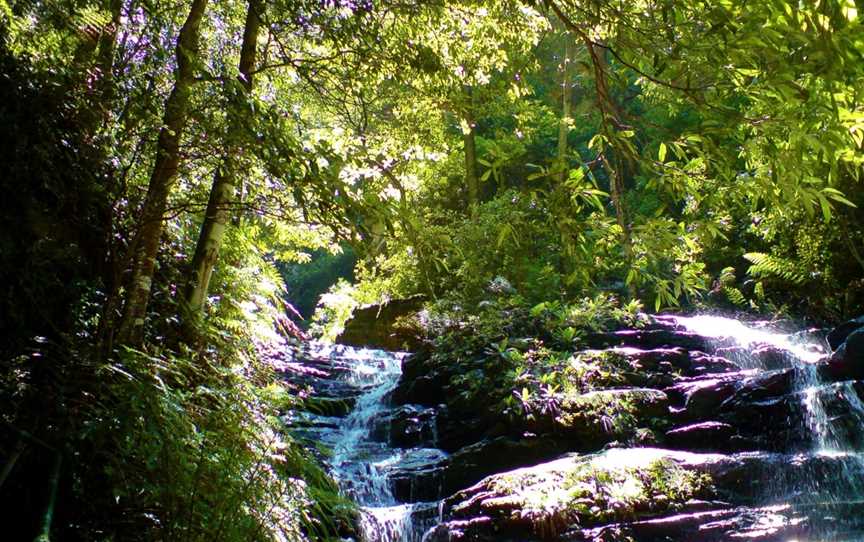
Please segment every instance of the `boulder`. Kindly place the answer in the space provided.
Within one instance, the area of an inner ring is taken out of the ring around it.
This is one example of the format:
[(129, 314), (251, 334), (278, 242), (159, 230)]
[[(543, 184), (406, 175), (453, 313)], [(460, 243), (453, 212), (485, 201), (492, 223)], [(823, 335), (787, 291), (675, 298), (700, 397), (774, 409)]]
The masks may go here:
[(355, 309), (350, 319), (346, 322), (344, 330), (337, 338), (337, 343), (354, 346), (385, 349), (394, 351), (415, 350), (422, 346), (422, 327), (419, 315), (426, 296), (418, 295), (403, 299), (392, 300), (388, 302), (369, 305)]
[(450, 494), (465, 488), (490, 475), (548, 460), (559, 455), (569, 448), (565, 440), (548, 437), (539, 437), (532, 434), (519, 439), (505, 437), (487, 438), (459, 450), (451, 455), (444, 480), (445, 494)]
[(863, 327), (864, 327), (864, 315), (863, 315), (856, 318), (846, 321), (830, 331), (825, 338), (833, 351), (836, 351), (846, 340), (851, 333)]
[(860, 328), (850, 333), (846, 339), (832, 355), (828, 361), (820, 367), (820, 372), (822, 376), (834, 380), (859, 380), (864, 379), (864, 328)]
[(435, 408), (426, 408), (416, 405), (403, 405), (393, 410), (386, 421), (391, 445), (403, 448), (408, 448), (420, 446), (436, 446), (437, 434), (437, 414)]

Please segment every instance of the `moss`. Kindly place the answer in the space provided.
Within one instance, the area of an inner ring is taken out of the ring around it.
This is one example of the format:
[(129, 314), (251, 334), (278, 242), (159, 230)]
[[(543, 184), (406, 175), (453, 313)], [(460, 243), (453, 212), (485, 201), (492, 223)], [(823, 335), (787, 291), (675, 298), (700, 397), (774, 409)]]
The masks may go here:
[(713, 493), (712, 480), (707, 474), (685, 469), (671, 459), (660, 458), (639, 466), (599, 466), (589, 458), (582, 458), (574, 469), (531, 472), (519, 471), (498, 477), (490, 485), (490, 490), (497, 496), (487, 500), (484, 507), (488, 509), (495, 508), (509, 515), (509, 521), (515, 526), (520, 526), (543, 538), (552, 538), (574, 525), (585, 527), (658, 515), (679, 510), (691, 499), (707, 497)]

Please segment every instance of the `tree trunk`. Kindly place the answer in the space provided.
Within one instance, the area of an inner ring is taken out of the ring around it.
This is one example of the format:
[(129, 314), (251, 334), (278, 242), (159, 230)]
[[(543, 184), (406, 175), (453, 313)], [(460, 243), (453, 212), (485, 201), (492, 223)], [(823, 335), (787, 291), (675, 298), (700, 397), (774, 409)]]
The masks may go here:
[(567, 169), (568, 135), (570, 128), (571, 119), (572, 83), (571, 85), (573, 58), (573, 49), (572, 40), (569, 34), (565, 32), (566, 45), (565, 50), (565, 56), (563, 60), (562, 93), (562, 114), (559, 125), (557, 157), (558, 165), (560, 169), (558, 176), (559, 183), (563, 183), (567, 177)]
[(462, 115), (465, 126), (462, 127), (463, 135), (463, 142), (465, 162), (465, 181), (468, 193), (468, 204), (470, 210), (479, 202), (479, 181), (477, 164), (476, 141), (475, 137), (476, 127), (473, 115), (469, 110)]
[[(232, 110), (229, 114), (228, 140), (222, 167), (216, 172), (210, 194), (207, 207), (192, 261), (189, 278), (181, 305), (183, 313), (182, 318), (188, 335), (193, 332), (194, 324), (201, 318), (209, 284), (230, 216), (229, 206), (236, 192), (235, 179), (237, 172), (235, 157), (239, 154), (240, 149), (236, 142), (239, 138), (238, 134), (242, 129), (242, 114), (239, 104), (233, 104)], [(256, 63), (257, 44), (260, 26), (260, 15), (263, 8), (263, 0), (250, 0), (245, 23), (239, 66), (241, 82), (246, 92), (251, 92), (253, 85), (253, 70)], [(243, 100), (242, 96), (236, 100)]]
[(194, 83), (194, 65), (197, 60), (200, 34), (200, 27), (208, 0), (193, 0), (189, 14), (179, 34), (176, 51), (177, 67), (175, 73), (175, 85), (166, 102), (162, 126), (158, 139), (156, 156), (140, 221), (138, 250), (132, 266), (132, 274), (118, 337), (121, 344), (134, 345), (140, 344), (143, 339), (144, 321), (150, 296), (157, 255), (163, 230), (163, 219), (170, 191), (175, 180), (180, 162), (180, 142), (186, 127), (191, 90)]
[[(603, 150), (603, 163), (609, 177), (611, 198), (615, 209), (617, 222), (621, 230), (621, 240), (626, 263), (632, 266), (634, 262), (634, 253), (632, 241), (632, 234), (629, 222), (628, 213), (623, 198), (625, 190), (623, 179), (623, 164), (619, 157), (625, 154), (625, 149), (615, 148), (613, 130), (619, 128), (620, 124), (617, 108), (610, 93), (606, 76), (607, 66), (606, 53), (605, 49), (600, 49), (590, 40), (585, 37), (584, 41), (591, 58), (595, 76), (595, 87), (597, 95), (597, 102), (602, 114), (602, 132), (615, 155), (609, 157), (609, 148)], [(637, 294), (634, 284), (628, 284), (628, 292), (631, 298), (635, 298)]]

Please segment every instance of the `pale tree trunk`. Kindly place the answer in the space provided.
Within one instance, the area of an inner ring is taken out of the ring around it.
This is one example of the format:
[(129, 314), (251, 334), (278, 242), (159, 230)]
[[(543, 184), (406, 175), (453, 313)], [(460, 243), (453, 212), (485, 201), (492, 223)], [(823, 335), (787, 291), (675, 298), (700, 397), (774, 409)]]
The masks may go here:
[(565, 56), (563, 60), (562, 93), (562, 114), (559, 125), (558, 144), (557, 154), (558, 166), (560, 169), (558, 176), (559, 183), (563, 183), (567, 177), (567, 168), (568, 134), (570, 129), (571, 117), (572, 85), (573, 46), (571, 36), (565, 32), (566, 45), (565, 48)]
[(166, 102), (162, 126), (158, 139), (156, 156), (140, 221), (138, 235), (138, 248), (132, 267), (132, 274), (118, 337), (120, 344), (136, 345), (143, 341), (144, 321), (150, 296), (157, 255), (163, 230), (163, 220), (170, 191), (176, 178), (180, 161), (180, 142), (186, 127), (191, 91), (194, 81), (194, 65), (197, 60), (201, 25), (208, 0), (192, 0), (189, 14), (179, 34), (176, 50), (175, 86)]
[(479, 181), (477, 163), (475, 129), (473, 116), (469, 113), (463, 117), (468, 129), (463, 129), (463, 141), (465, 164), (465, 178), (468, 194), (468, 202), (469, 208), (473, 208), (479, 201)]
[(463, 98), (468, 102), (465, 106), (460, 108), (459, 116), (462, 134), (465, 171), (465, 183), (468, 195), (467, 207), (473, 215), (476, 204), (479, 202), (479, 182), (476, 145), (476, 121), (474, 117), (472, 89), (467, 85), (463, 85)]
[[(188, 334), (194, 330), (194, 324), (202, 317), (204, 304), (213, 270), (216, 263), (230, 215), (230, 206), (236, 192), (236, 157), (241, 150), (236, 143), (242, 130), (241, 108), (233, 103), (229, 115), (228, 140), (222, 166), (215, 174), (204, 218), (191, 265), (189, 278), (181, 305), (183, 321)], [(253, 85), (253, 72), (256, 62), (257, 45), (263, 0), (250, 0), (246, 18), (239, 67), (242, 85), (247, 93), (251, 92)]]

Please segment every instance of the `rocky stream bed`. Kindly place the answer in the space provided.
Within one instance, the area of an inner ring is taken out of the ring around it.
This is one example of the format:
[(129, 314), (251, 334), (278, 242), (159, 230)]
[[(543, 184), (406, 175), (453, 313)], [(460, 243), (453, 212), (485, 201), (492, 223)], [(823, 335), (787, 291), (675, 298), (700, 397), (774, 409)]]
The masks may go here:
[(343, 492), (361, 506), (355, 538), (366, 542), (537, 541), (726, 541), (848, 541), (864, 539), (864, 330), (853, 322), (827, 336), (812, 332), (780, 333), (766, 325), (710, 316), (683, 317), (655, 316), (646, 328), (591, 334), (575, 356), (615, 355), (624, 362), (618, 386), (559, 397), (558, 407), (517, 424), (484, 408), (449, 409), (445, 398), (456, 392), (446, 371), (431, 362), (429, 352), (397, 353), (336, 345), (308, 345), (289, 366), (285, 378), (314, 392), (305, 411), (288, 413), (285, 418), (295, 434), (332, 451), (324, 457)]

